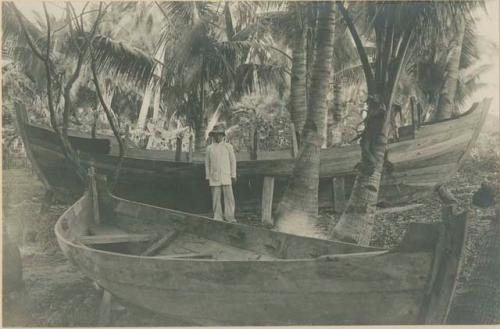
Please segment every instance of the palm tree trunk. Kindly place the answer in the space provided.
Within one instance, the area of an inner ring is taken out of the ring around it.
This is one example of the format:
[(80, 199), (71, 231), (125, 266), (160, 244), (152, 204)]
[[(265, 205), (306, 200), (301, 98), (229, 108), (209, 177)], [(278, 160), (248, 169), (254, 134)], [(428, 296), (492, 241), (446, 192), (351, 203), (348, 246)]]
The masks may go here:
[(288, 186), (278, 207), (277, 228), (286, 232), (304, 233), (304, 227), (299, 227), (301, 222), (306, 224), (316, 217), (318, 212), (318, 196), (320, 152), (323, 137), (319, 130), (326, 120), (326, 100), (331, 72), (331, 57), (333, 50), (333, 30), (334, 12), (332, 3), (321, 4), (322, 8), (318, 19), (317, 46), (316, 57), (312, 67), (311, 88), (311, 97), (308, 106), (307, 119), (303, 131), (303, 146), (296, 161), (293, 173)]
[(342, 142), (342, 119), (343, 115), (342, 102), (342, 86), (340, 81), (334, 80), (333, 87), (333, 99), (331, 113), (332, 111), (332, 125), (330, 129), (331, 133), (330, 145), (333, 146), (340, 145)]
[(154, 82), (151, 80), (148, 84), (145, 90), (142, 103), (140, 110), (139, 115), (137, 122), (137, 129), (142, 130), (145, 128), (147, 116), (149, 111), (149, 107), (151, 103), (151, 99), (153, 95)]
[(291, 82), (290, 93), (290, 107), (291, 119), (294, 124), (298, 143), (300, 144), (302, 131), (306, 120), (307, 112), (307, 81), (306, 44), (307, 30), (305, 25), (296, 39), (294, 40), (292, 54)]
[(160, 108), (161, 94), (161, 83), (159, 80), (155, 89), (153, 101), (153, 115), (152, 119), (155, 125), (159, 117)]
[(332, 238), (352, 242), (356, 242), (362, 245), (369, 245), (374, 224), (376, 208), (385, 156), (390, 113), (383, 108), (376, 109), (377, 106), (385, 107), (385, 104), (378, 104), (370, 102), (368, 110), (370, 118), (367, 118), (367, 125), (360, 141), (362, 152), (362, 157), (349, 201), (339, 221), (330, 234)]
[[(153, 73), (146, 87), (137, 123), (137, 129), (144, 130), (152, 97), (154, 100), (153, 108), (154, 106), (153, 121), (158, 117), (160, 96), (161, 96), (161, 81), (155, 81), (156, 78), (154, 76), (162, 76), (162, 68), (159, 64), (154, 67)], [(155, 53), (155, 59), (159, 61), (164, 60), (165, 54), (166, 44), (161, 44)], [(158, 103), (158, 106), (155, 104)]]
[(368, 95), (368, 111), (365, 128), (360, 141), (361, 151), (361, 161), (357, 166), (358, 171), (348, 204), (339, 221), (330, 232), (330, 238), (357, 242), (363, 245), (368, 245), (370, 241), (375, 218), (375, 213), (383, 168), (385, 161), (392, 102), (398, 81), (406, 59), (406, 55), (413, 33), (412, 28), (407, 28), (401, 33), (396, 35), (389, 19), (384, 26), (375, 27), (378, 51), (375, 63), (375, 76), (371, 69), (367, 55), (353, 22), (342, 3), (337, 3), (354, 40), (363, 65), (367, 82)]
[(462, 49), (463, 40), (465, 32), (465, 22), (460, 22), (456, 33), (451, 41), (451, 48), (445, 71), (445, 80), (441, 90), (434, 120), (438, 121), (450, 118), (453, 115), (455, 102), (454, 102), (458, 81), (460, 60)]
[(205, 84), (204, 73), (203, 75), (204, 70), (202, 68), (202, 72), (200, 84), (200, 112), (195, 123), (195, 150), (198, 151), (203, 150), (205, 147), (206, 124), (205, 117)]

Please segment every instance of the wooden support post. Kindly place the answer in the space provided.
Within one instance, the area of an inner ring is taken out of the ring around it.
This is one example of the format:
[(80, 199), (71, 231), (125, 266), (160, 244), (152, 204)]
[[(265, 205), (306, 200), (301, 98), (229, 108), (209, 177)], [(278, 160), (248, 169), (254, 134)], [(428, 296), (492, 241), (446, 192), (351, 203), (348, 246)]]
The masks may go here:
[(251, 131), (251, 140), (250, 155), (250, 159), (253, 160), (257, 160), (258, 156), (257, 157), (258, 147), (258, 135), (257, 128), (253, 128)]
[(189, 147), (187, 156), (187, 160), (188, 162), (192, 162), (193, 160), (193, 135), (191, 134), (189, 138)]
[(423, 119), (422, 117), (423, 113), (423, 111), (422, 106), (420, 102), (417, 102), (417, 128), (419, 128), (422, 123)]
[(333, 195), (334, 211), (337, 213), (342, 213), (344, 210), (346, 205), (345, 192), (345, 187), (344, 178), (342, 177), (334, 177), (332, 180), (333, 191), (332, 189)]
[(50, 208), (51, 204), (52, 205), (54, 198), (54, 193), (52, 189), (47, 189), (42, 200), (42, 206), (41, 204), (40, 214), (44, 214), (47, 213)]
[(178, 137), (176, 139), (176, 146), (175, 161), (181, 161), (182, 147), (182, 138)]
[(291, 136), (291, 154), (293, 158), (296, 158), (298, 154), (298, 145), (296, 132), (295, 127), (293, 123), (291, 123), (291, 130), (290, 128)]
[(112, 296), (108, 291), (104, 290), (103, 289), (103, 293), (101, 302), (99, 308), (98, 325), (101, 326), (109, 325), (111, 322), (111, 306)]
[(89, 189), (92, 199), (93, 216), (95, 224), (100, 224), (101, 222), (99, 210), (99, 203), (98, 196), (97, 185), (95, 177), (95, 169), (92, 165), (88, 170), (89, 182)]
[(413, 131), (413, 136), (418, 126), (417, 107), (415, 98), (413, 97), (410, 98), (411, 120)]
[(262, 202), (262, 222), (267, 226), (273, 226), (274, 224), (272, 217), (272, 208), (274, 188), (274, 177), (266, 176), (263, 181)]

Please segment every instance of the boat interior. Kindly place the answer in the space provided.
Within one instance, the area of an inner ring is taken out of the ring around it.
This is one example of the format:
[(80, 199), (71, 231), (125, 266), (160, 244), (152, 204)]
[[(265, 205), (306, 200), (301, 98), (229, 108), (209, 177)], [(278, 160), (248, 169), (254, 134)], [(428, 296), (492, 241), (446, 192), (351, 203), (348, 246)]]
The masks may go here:
[[(230, 261), (305, 259), (319, 259), (337, 255), (355, 255), (372, 256), (387, 252), (393, 252), (378, 248), (361, 246), (349, 243), (294, 235), (274, 231), (261, 227), (213, 220), (205, 217), (168, 209), (151, 206), (118, 198), (109, 194), (105, 201), (100, 202), (100, 221), (95, 221), (90, 193), (86, 192), (84, 196), (62, 217), (56, 228), (60, 235), (73, 243), (104, 251), (140, 256), (173, 259), (225, 260)], [(432, 251), (437, 240), (439, 230), (436, 225), (411, 224), (397, 250)]]

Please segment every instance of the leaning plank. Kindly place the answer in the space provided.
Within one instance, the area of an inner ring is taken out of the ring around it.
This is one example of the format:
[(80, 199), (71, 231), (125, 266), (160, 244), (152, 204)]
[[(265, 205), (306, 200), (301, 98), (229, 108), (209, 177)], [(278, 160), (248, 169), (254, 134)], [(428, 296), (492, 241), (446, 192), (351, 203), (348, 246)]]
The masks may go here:
[(377, 214), (386, 214), (397, 213), (414, 209), (424, 206), (424, 204), (416, 203), (417, 204), (413, 204), (402, 206), (386, 208), (383, 208), (377, 209)]
[(179, 230), (174, 230), (172, 231), (171, 231), (154, 243), (142, 253), (142, 256), (152, 256), (155, 254), (160, 250), (166, 247), (171, 243), (177, 238), (179, 234)]
[(157, 256), (156, 258), (168, 259), (175, 258), (180, 258), (199, 259), (209, 259), (213, 258), (213, 255), (209, 253), (188, 253), (184, 254), (176, 254)]
[(101, 302), (99, 308), (99, 312), (98, 325), (101, 326), (109, 325), (111, 321), (111, 310), (112, 294), (105, 290), (103, 290), (103, 293)]
[(108, 235), (86, 236), (82, 236), (78, 238), (78, 241), (83, 244), (107, 244), (116, 243), (137, 242), (141, 242), (150, 241), (155, 238), (155, 235), (149, 234), (114, 234), (112, 235)]
[(292, 123), (290, 128), (291, 136), (291, 154), (292, 158), (296, 158), (298, 155), (298, 144), (296, 132), (294, 124)]

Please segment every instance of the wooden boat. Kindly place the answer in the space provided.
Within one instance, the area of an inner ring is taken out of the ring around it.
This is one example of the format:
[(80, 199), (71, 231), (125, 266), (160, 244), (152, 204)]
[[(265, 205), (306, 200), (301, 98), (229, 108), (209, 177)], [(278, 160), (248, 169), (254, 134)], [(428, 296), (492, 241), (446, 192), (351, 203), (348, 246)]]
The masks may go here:
[(58, 242), (66, 257), (86, 275), (118, 299), (158, 312), (191, 325), (293, 325), (374, 324), (439, 324), (445, 321), (453, 295), (464, 241), (467, 213), (457, 215), (442, 223), (424, 224), (410, 224), (399, 246), (391, 250), (384, 250), (352, 244), (293, 235), (267, 230), (263, 228), (217, 221), (197, 215), (138, 203), (115, 197), (91, 181), (91, 188), (58, 219), (55, 229)]
[[(486, 99), (480, 103), (475, 103), (468, 112), (456, 118), (436, 123), (400, 128), (400, 141), (389, 144), (388, 159), (392, 165), (392, 171), (384, 174), (379, 201), (385, 201), (392, 204), (411, 200), (431, 191), (435, 185), (444, 183), (455, 173), (473, 145), (484, 123), (491, 99)], [(170, 208), (198, 213), (208, 213), (211, 208), (210, 193), (204, 175), (204, 154), (194, 153), (188, 162), (188, 153), (182, 153), (178, 162), (174, 151), (159, 151), (128, 148), (119, 179), (114, 190), (115, 195), (132, 200)], [(65, 196), (71, 190), (77, 195), (82, 194), (83, 187), (64, 156), (55, 133), (46, 127), (29, 123), (21, 107), (17, 105), (18, 119), (27, 153), (37, 172), (47, 186)], [(294, 165), (293, 159), (288, 151), (259, 152), (257, 160), (250, 160), (247, 153), (237, 153), (238, 182), (234, 187), (237, 209), (260, 208), (264, 177), (269, 176), (274, 178), (274, 200), (279, 200)], [(319, 198), (321, 207), (331, 207), (334, 195), (332, 178), (346, 179), (344, 197), (349, 195), (355, 174), (354, 167), (360, 158), (359, 145), (347, 146), (322, 150), (321, 157)], [(99, 173), (111, 176), (118, 161), (118, 152), (110, 137), (92, 139), (78, 132), (72, 132), (69, 137), (73, 145), (79, 152), (82, 165), (87, 168), (93, 163)]]

